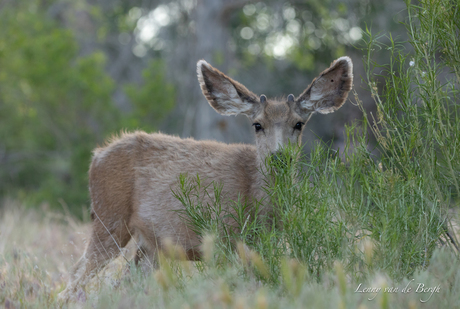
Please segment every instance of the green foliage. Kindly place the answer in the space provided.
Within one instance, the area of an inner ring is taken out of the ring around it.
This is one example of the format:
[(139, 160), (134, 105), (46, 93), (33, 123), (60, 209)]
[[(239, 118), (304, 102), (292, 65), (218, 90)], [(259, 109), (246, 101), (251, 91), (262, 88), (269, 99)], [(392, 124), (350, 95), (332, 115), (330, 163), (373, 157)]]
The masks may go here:
[[(0, 196), (15, 196), (35, 204), (45, 201), (54, 206), (67, 204), (73, 213), (81, 217), (81, 208), (89, 206), (87, 175), (92, 149), (103, 142), (105, 137), (124, 128), (141, 127), (151, 119), (158, 120), (171, 105), (174, 99), (171, 87), (163, 82), (162, 67), (158, 62), (148, 68), (156, 70), (145, 77), (145, 85), (139, 89), (131, 85), (128, 91), (134, 106), (132, 114), (123, 114), (113, 105), (112, 97), (115, 87), (113, 80), (105, 72), (105, 55), (99, 51), (83, 56), (79, 54), (77, 43), (71, 31), (63, 28), (46, 16), (38, 0), (3, 6), (0, 16)], [(135, 126), (130, 126), (131, 119), (140, 115), (144, 115)], [(150, 93), (148, 89), (162, 93), (167, 99)], [(162, 100), (162, 104), (152, 104), (153, 100)], [(148, 130), (156, 127), (149, 123)], [(156, 106), (150, 112), (148, 106)]]
[[(115, 123), (117, 114), (111, 105), (110, 97), (113, 89), (113, 81), (102, 71), (105, 63), (103, 54), (97, 53), (84, 57), (78, 57), (77, 46), (70, 31), (58, 27), (40, 12), (31, 12), (20, 7), (8, 7), (1, 12), (0, 45), (3, 47), (0, 54), (0, 102), (1, 106), (0, 121), (1, 145), (3, 152), (0, 187), (3, 196), (18, 187), (34, 202), (62, 198), (79, 204), (87, 202), (87, 195), (81, 193), (87, 187), (85, 171), (90, 159), (90, 151), (96, 141), (101, 140), (104, 133), (98, 126), (97, 122)], [(29, 195), (31, 189), (35, 194)]]
[(230, 19), (232, 30), (232, 37), (235, 43), (237, 53), (247, 66), (251, 66), (258, 61), (263, 61), (265, 66), (272, 67), (274, 59), (285, 59), (294, 66), (290, 70), (314, 71), (318, 69), (318, 63), (329, 64), (331, 60), (342, 56), (351, 51), (351, 47), (361, 38), (361, 26), (367, 22), (371, 23), (374, 17), (381, 14), (385, 6), (394, 5), (387, 1), (371, 2), (350, 1), (346, 4), (341, 1), (332, 0), (312, 1), (268, 1), (246, 4), (241, 11)]
[[(396, 44), (390, 35), (390, 45), (384, 46), (377, 42), (375, 37), (367, 32), (365, 65), (366, 69), (366, 80), (377, 108), (377, 115), (369, 118), (358, 100), (358, 105), (363, 111), (365, 125), (369, 124), (372, 132), (378, 143), (380, 176), (366, 186), (370, 186), (369, 194), (370, 202), (375, 213), (373, 225), (379, 228), (373, 232), (382, 240), (380, 253), (391, 248), (394, 253), (383, 265), (391, 265), (391, 258), (402, 257), (425, 266), (429, 261), (435, 246), (436, 236), (444, 234), (444, 241), (450, 242), (451, 235), (446, 232), (448, 227), (447, 214), (450, 207), (458, 207), (459, 196), (460, 164), (457, 154), (460, 149), (460, 134), (458, 98), (460, 78), (458, 74), (460, 46), (458, 43), (460, 11), (457, 5), (447, 1), (438, 2), (424, 1), (421, 7), (411, 5), (408, 9), (408, 21), (407, 26), (410, 42), (414, 51), (409, 54), (402, 44)], [(390, 63), (383, 65), (373, 61), (374, 52), (380, 49), (389, 50), (391, 54)], [(405, 272), (411, 268), (411, 264), (397, 266), (398, 271)], [(383, 89), (379, 91), (379, 85), (376, 77), (383, 79)], [(371, 74), (378, 69), (379, 75)]]
[[(356, 96), (357, 105), (363, 112), (363, 121), (346, 128), (347, 146), (341, 154), (321, 144), (316, 145), (309, 157), (299, 160), (297, 164), (280, 165), (279, 160), (267, 160), (266, 188), (270, 201), (258, 201), (260, 205), (273, 205), (273, 213), (266, 218), (258, 211), (264, 207), (257, 207), (252, 216), (242, 216), (243, 220), (236, 214), (246, 213), (250, 206), (237, 200), (228, 210), (221, 205), (224, 201), (217, 199), (203, 214), (198, 192), (219, 191), (223, 189), (217, 184), (212, 188), (200, 186), (199, 181), (189, 186), (183, 178), (178, 196), (186, 210), (188, 224), (201, 235), (211, 232), (219, 235), (217, 248), (222, 249), (216, 260), (225, 265), (236, 242), (243, 241), (261, 256), (254, 259), (251, 271), (260, 275), (260, 279), (278, 285), (282, 272), (283, 259), (288, 258), (300, 262), (317, 281), (333, 269), (334, 261), (339, 260), (356, 280), (361, 280), (378, 271), (383, 271), (396, 281), (411, 275), (418, 269), (427, 267), (436, 248), (441, 245), (456, 247), (454, 236), (450, 231), (448, 211), (451, 206), (458, 207), (460, 168), (458, 157), (460, 129), (458, 101), (458, 74), (460, 46), (458, 40), (460, 14), (457, 7), (447, 1), (440, 8), (438, 3), (423, 3), (424, 7), (409, 6), (408, 32), (415, 51), (409, 52), (390, 38), (390, 46), (383, 46), (368, 30), (365, 42), (366, 80), (377, 108), (377, 116), (369, 116)], [(372, 60), (375, 50), (389, 50), (391, 54), (389, 64), (381, 65)], [(282, 163), (298, 157), (298, 150), (287, 148)], [(368, 135), (372, 133), (377, 141), (374, 151), (369, 149)], [(377, 77), (384, 87), (378, 90)], [(268, 268), (268, 275), (263, 275), (263, 268)], [(232, 234), (231, 224), (238, 226)], [(378, 68), (379, 75), (371, 73)], [(414, 21), (414, 15), (421, 21)]]
[(135, 129), (140, 128), (147, 131), (151, 131), (157, 128), (156, 124), (170, 111), (174, 104), (175, 100), (175, 91), (173, 85), (165, 82), (164, 70), (165, 71), (163, 62), (159, 60), (153, 60), (143, 72), (143, 85), (126, 85), (125, 90), (133, 105), (133, 111), (129, 115), (124, 123), (124, 127)]

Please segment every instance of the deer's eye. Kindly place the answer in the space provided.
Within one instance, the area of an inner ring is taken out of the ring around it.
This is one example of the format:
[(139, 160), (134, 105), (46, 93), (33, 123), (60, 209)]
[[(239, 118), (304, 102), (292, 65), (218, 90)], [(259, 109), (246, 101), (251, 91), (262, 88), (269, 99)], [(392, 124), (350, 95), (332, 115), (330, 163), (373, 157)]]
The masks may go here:
[(253, 123), (253, 125), (255, 128), (256, 132), (260, 132), (258, 131), (263, 130), (262, 126), (258, 123)]
[(302, 122), (298, 122), (294, 127), (294, 129), (301, 130), (303, 125), (305, 124)]

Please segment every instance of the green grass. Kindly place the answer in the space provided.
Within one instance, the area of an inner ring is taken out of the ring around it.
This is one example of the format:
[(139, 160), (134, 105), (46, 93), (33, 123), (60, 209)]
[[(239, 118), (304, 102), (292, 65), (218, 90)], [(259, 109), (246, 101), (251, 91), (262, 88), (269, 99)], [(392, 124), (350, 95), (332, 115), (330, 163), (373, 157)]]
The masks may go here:
[[(267, 185), (268, 201), (259, 201), (258, 207), (251, 208), (242, 201), (233, 201), (229, 210), (221, 199), (222, 183), (204, 187), (200, 177), (180, 177), (180, 186), (173, 192), (185, 207), (180, 216), (202, 237), (203, 261), (186, 262), (180, 250), (170, 245), (159, 257), (160, 268), (144, 275), (132, 266), (129, 275), (124, 272), (125, 262), (119, 258), (97, 276), (87, 288), (86, 301), (68, 307), (109, 308), (118, 307), (203, 308), (460, 308), (460, 263), (457, 249), (460, 170), (460, 112), (458, 103), (460, 78), (460, 13), (458, 4), (451, 1), (420, 1), (420, 7), (410, 4), (407, 17), (408, 42), (395, 42), (392, 37), (377, 37), (367, 30), (362, 44), (366, 74), (361, 78), (372, 94), (375, 113), (369, 113), (356, 95), (351, 102), (363, 111), (363, 119), (346, 128), (347, 148), (338, 152), (323, 144), (316, 144), (312, 152), (296, 160), (299, 149), (288, 147), (284, 151), (288, 164), (267, 161)], [(82, 253), (89, 226), (75, 222), (69, 217), (46, 212), (41, 215), (8, 202), (0, 220), (0, 302), (7, 307), (57, 307), (56, 296), (64, 287), (69, 267)], [(259, 206), (267, 202), (274, 206), (273, 214), (265, 217)], [(202, 204), (202, 194), (215, 197), (211, 204)], [(380, 52), (390, 56), (383, 64), (373, 59), (381, 59)], [(367, 288), (382, 289), (376, 293), (366, 293)], [(133, 253), (136, 248), (132, 245), (127, 250)]]

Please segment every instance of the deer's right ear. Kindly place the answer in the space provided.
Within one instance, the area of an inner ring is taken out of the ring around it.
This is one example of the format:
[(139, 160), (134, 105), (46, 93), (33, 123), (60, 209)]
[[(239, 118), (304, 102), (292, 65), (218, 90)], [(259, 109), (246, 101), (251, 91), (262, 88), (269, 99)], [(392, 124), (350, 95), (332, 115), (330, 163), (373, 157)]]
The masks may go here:
[(231, 115), (244, 114), (248, 116), (253, 116), (260, 103), (255, 94), (251, 92), (241, 84), (227, 76), (207, 63), (206, 61), (200, 60), (197, 64), (198, 79), (203, 93), (211, 106), (219, 113), (223, 115)]

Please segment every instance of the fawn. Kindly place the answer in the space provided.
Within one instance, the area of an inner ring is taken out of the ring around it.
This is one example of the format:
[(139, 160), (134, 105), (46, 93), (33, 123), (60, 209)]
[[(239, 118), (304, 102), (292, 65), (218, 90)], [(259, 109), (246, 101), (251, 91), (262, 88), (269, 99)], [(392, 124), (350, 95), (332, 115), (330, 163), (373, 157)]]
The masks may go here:
[[(133, 235), (136, 239), (139, 247), (135, 260), (142, 267), (156, 264), (156, 253), (162, 248), (165, 239), (169, 239), (184, 248), (188, 259), (192, 260), (200, 258), (199, 245), (201, 240), (187, 225), (176, 211), (184, 207), (173, 195), (171, 190), (177, 187), (180, 174), (198, 175), (208, 183), (215, 182), (223, 184), (223, 195), (227, 201), (235, 201), (242, 197), (247, 200), (263, 198), (265, 194), (262, 188), (264, 181), (262, 170), (266, 156), (276, 155), (280, 147), (289, 143), (300, 145), (302, 132), (306, 123), (315, 111), (324, 114), (333, 112), (343, 105), (352, 86), (352, 60), (348, 57), (341, 57), (335, 61), (312, 82), (301, 95), (296, 98), (291, 94), (284, 100), (269, 100), (263, 95), (258, 97), (241, 84), (222, 73), (203, 60), (197, 62), (198, 78), (202, 91), (212, 108), (222, 115), (244, 114), (252, 120), (255, 131), (256, 145), (226, 144), (213, 141), (197, 141), (191, 138), (186, 139), (158, 133), (148, 134), (144, 132), (124, 133), (113, 139), (104, 147), (95, 149), (89, 172), (89, 186), (92, 204), (91, 214), (93, 221), (92, 234), (86, 250), (71, 272), (68, 286), (58, 297), (64, 301), (74, 298), (77, 291), (84, 286), (95, 274), (97, 270), (119, 255), (121, 248), (125, 247)], [(266, 212), (271, 208), (267, 204)]]

